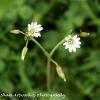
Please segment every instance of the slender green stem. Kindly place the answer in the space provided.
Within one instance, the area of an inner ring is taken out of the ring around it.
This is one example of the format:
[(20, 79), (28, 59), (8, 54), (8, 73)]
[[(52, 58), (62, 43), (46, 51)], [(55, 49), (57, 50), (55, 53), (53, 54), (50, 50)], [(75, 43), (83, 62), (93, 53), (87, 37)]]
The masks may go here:
[(65, 38), (63, 39), (54, 47), (50, 53), (51, 58), (52, 56), (58, 47), (64, 42)]
[[(46, 50), (42, 47), (40, 43), (33, 38), (32, 41), (36, 43), (39, 48), (43, 51), (46, 57), (56, 65), (57, 65), (56, 61), (54, 61)], [(57, 48), (56, 47), (56, 49), (57, 49)]]
[(49, 92), (50, 88), (50, 59), (51, 59), (48, 52), (42, 47), (40, 43), (37, 42), (39, 41), (37, 41), (33, 38), (32, 37), (32, 41), (36, 43), (38, 47), (42, 50), (47, 58), (47, 89)]
[(25, 47), (26, 46), (27, 48), (28, 44), (28, 41), (27, 39)]
[[(50, 57), (51, 59), (50, 59), (52, 63), (54, 63), (57, 67), (58, 63), (57, 62), (53, 60), (52, 57), (57, 48), (64, 42), (65, 38), (63, 39), (54, 47), (50, 53)], [(51, 78), (50, 80), (50, 75), (51, 71), (50, 73), (51, 69), (50, 71), (51, 68), (49, 58), (48, 60), (48, 64), (49, 62), (48, 69), (48, 80), (49, 84), (48, 85), (48, 89), (50, 88)]]
[(51, 65), (50, 67), (51, 62), (55, 64), (57, 67), (58, 63), (51, 58), (56, 49), (64, 42), (65, 38), (58, 43), (51, 52), (50, 54), (42, 47), (40, 43), (33, 38), (31, 40), (35, 43), (36, 43), (38, 47), (42, 50), (44, 54), (47, 58), (47, 88), (48, 92), (50, 89), (50, 85), (51, 81), (50, 77), (50, 73)]
[(25, 33), (21, 31), (19, 32), (24, 35), (25, 35)]
[(50, 86), (51, 82), (51, 76), (50, 78), (51, 74), (51, 62), (55, 64), (57, 67), (58, 65), (58, 63), (51, 58), (49, 57), (47, 60), (47, 90), (50, 91), (51, 86), (50, 88), (51, 84)]
[(50, 58), (48, 58), (47, 61), (47, 89), (49, 92), (50, 88), (51, 81), (50, 74), (50, 69), (51, 71), (50, 67), (51, 69), (50, 64), (51, 66)]
[(52, 59), (50, 59), (52, 63), (54, 63), (57, 67), (58, 65), (58, 63)]
[(49, 55), (47, 51), (42, 47), (40, 43), (33, 38), (32, 37), (32, 41), (36, 43), (38, 47), (42, 50), (45, 56), (48, 57)]

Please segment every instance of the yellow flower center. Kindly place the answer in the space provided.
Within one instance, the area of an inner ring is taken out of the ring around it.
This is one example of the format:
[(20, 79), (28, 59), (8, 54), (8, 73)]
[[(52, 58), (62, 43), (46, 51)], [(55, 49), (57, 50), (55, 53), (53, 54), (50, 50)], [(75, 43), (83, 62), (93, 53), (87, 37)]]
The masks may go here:
[(69, 39), (68, 42), (70, 44), (74, 44), (74, 40), (73, 39)]
[(35, 31), (36, 30), (32, 29), (29, 31), (31, 34), (35, 32)]

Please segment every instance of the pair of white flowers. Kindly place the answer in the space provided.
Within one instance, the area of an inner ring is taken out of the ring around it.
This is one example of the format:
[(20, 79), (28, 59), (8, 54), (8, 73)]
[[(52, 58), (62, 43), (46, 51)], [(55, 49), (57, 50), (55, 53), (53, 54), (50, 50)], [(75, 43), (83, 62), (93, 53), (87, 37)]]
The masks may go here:
[[(76, 48), (80, 48), (81, 42), (80, 43), (80, 38), (76, 35), (72, 36), (74, 35), (69, 35), (65, 37), (65, 41), (63, 45), (66, 47), (64, 48), (69, 50), (69, 52), (76, 52)], [(30, 24), (28, 24), (28, 30), (27, 35), (33, 37), (40, 37), (41, 36), (40, 31), (44, 30), (43, 29), (43, 27), (39, 24), (36, 23), (38, 22), (33, 22)]]

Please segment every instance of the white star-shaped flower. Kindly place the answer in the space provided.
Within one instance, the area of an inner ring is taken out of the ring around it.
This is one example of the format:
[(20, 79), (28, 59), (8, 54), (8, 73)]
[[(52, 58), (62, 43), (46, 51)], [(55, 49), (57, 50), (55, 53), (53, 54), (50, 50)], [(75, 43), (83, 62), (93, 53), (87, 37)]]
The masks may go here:
[(40, 31), (44, 30), (43, 29), (43, 27), (39, 24), (36, 23), (38, 22), (33, 22), (30, 24), (28, 24), (28, 33), (27, 31), (28, 36), (35, 37), (40, 37), (41, 36)]
[(80, 43), (80, 39), (76, 34), (75, 36), (69, 35), (66, 37), (65, 38), (65, 43), (63, 44), (65, 47), (65, 49), (69, 49), (69, 52), (76, 52), (76, 48), (80, 48), (81, 42)]

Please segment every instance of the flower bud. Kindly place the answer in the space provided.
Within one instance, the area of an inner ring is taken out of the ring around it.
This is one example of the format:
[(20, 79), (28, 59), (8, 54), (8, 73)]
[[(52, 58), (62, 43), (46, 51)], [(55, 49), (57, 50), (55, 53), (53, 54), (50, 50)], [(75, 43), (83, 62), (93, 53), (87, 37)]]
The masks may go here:
[(20, 30), (18, 29), (13, 30), (9, 31), (14, 34), (19, 34), (20, 32)]
[(83, 37), (87, 37), (91, 34), (90, 33), (86, 32), (81, 32), (80, 31), (79, 36)]
[(63, 71), (61, 67), (60, 66), (56, 66), (56, 69), (57, 73), (59, 76), (60, 77), (66, 82), (66, 79)]
[(23, 61), (25, 57), (28, 50), (29, 49), (25, 46), (22, 50), (21, 58)]

